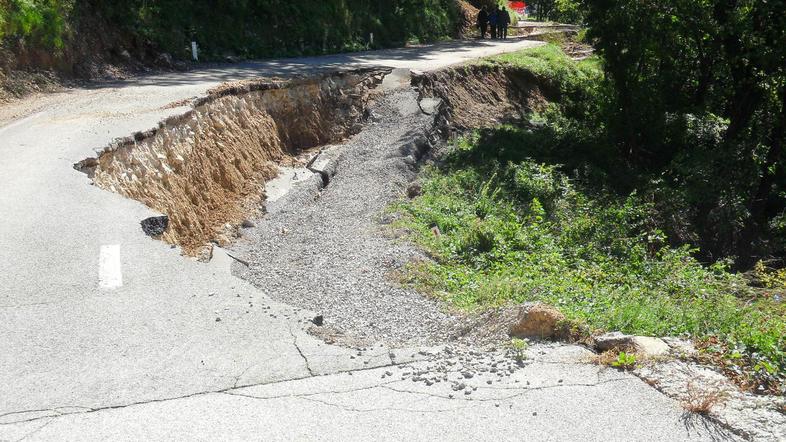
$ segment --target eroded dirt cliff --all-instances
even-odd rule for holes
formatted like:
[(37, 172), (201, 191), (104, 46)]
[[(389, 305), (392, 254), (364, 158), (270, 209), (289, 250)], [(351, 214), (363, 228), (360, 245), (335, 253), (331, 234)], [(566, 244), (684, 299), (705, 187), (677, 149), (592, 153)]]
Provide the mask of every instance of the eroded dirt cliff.
[(487, 127), (506, 121), (520, 118), (529, 112), (543, 108), (547, 103), (547, 98), (553, 94), (536, 76), (527, 70), (498, 65), (479, 64), (453, 67), (426, 73), (413, 77), (413, 83), (419, 90), (419, 98), (436, 98), (442, 101), (436, 123), (442, 128), (461, 131), (482, 127)]
[(278, 174), (277, 164), (296, 161), (293, 157), (309, 148), (339, 141), (359, 131), (371, 93), (382, 80), (386, 70), (365, 69), (286, 81), (248, 81), (223, 85), (195, 102), (191, 111), (164, 121), (155, 129), (118, 140), (106, 148), (98, 157), (83, 160), (75, 166), (92, 177), (95, 185), (137, 200), (169, 217), (169, 227), (161, 236), (167, 243), (180, 245), (186, 254), (195, 255), (206, 244), (213, 241), (223, 244), (230, 240), (232, 229), (260, 207), (260, 201), (264, 199), (264, 183)]

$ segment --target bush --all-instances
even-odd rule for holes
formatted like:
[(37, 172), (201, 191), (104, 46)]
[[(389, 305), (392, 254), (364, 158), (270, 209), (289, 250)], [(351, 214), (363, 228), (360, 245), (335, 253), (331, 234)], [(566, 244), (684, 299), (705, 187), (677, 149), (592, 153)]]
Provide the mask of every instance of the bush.
[(45, 48), (63, 49), (67, 27), (67, 22), (73, 7), (73, 0), (2, 0), (0, 4), (0, 38), (11, 37), (29, 40), (29, 45)]
[[(521, 160), (485, 161), (497, 154), (510, 158), (509, 153), (483, 141), (495, 138), (481, 132), (461, 141), (442, 167), (427, 169), (423, 195), (398, 207), (406, 215), (401, 222), (414, 232), (414, 239), (427, 248), (438, 261), (413, 274), (412, 282), (465, 309), (483, 308), (502, 304), (540, 301), (558, 307), (568, 318), (598, 328), (647, 335), (688, 335), (696, 337), (719, 336), (733, 348), (741, 348), (783, 371), (786, 367), (786, 308), (754, 296), (742, 278), (729, 272), (723, 262), (706, 268), (692, 257), (694, 250), (687, 246), (673, 248), (666, 245), (663, 233), (651, 225), (654, 207), (635, 192), (623, 197), (571, 179), (556, 165), (541, 164), (525, 157), (530, 149), (519, 144)], [(436, 225), (442, 234), (436, 238), (429, 229)], [(509, 127), (484, 132), (515, 130)]]

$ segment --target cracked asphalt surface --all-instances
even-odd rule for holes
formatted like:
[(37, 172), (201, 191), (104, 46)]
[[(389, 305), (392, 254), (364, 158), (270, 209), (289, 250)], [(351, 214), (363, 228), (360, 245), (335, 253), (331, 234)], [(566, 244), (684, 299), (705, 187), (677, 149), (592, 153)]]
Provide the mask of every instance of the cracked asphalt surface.
[[(226, 80), (373, 64), (426, 70), (538, 43), (512, 40), (504, 42), (454, 42), (419, 48), (212, 67), (185, 73), (162, 74), (40, 97), (0, 108), (0, 208), (0, 366), (0, 440), (46, 440), (315, 439), (338, 440), (378, 439), (531, 440), (714, 440), (734, 437), (703, 419), (685, 418), (679, 405), (632, 376), (586, 364), (586, 350), (570, 346), (532, 346), (528, 364), (500, 377), (481, 371), (468, 378), (460, 370), (446, 369), (448, 360), (461, 365), (463, 350), (392, 348), (375, 342), (358, 350), (326, 344), (305, 332), (316, 312), (297, 302), (287, 306), (284, 294), (267, 292), (230, 274), (230, 259), (220, 252), (208, 265), (181, 257), (177, 250), (142, 234), (138, 221), (155, 214), (139, 203), (91, 186), (88, 178), (70, 166), (116, 138), (154, 126), (160, 119), (186, 110), (164, 106), (202, 93)], [(99, 284), (99, 253), (105, 245), (119, 246), (123, 286), (103, 290)], [(416, 380), (417, 372), (440, 373), (441, 382)], [(502, 353), (484, 356), (507, 365), (511, 358)]]

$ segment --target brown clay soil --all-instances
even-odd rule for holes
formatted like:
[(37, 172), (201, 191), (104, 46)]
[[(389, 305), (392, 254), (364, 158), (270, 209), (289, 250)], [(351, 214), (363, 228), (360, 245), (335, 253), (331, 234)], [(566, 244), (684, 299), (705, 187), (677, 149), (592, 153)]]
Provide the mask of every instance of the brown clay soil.
[(529, 112), (543, 108), (547, 103), (547, 98), (552, 92), (532, 74), (525, 70), (502, 66), (480, 65), (467, 65), (427, 73), (414, 78), (413, 83), (418, 86), (421, 98), (440, 98), (443, 104), (437, 122), (441, 128), (462, 131), (476, 128), (489, 127), (505, 121), (520, 118)]

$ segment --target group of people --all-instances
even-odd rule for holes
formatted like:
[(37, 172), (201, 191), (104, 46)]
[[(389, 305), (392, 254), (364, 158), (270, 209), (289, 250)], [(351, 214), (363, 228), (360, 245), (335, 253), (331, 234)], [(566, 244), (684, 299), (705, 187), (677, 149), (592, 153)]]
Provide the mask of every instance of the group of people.
[(480, 32), (480, 38), (485, 39), (487, 30), (489, 30), (492, 39), (507, 39), (508, 27), (510, 23), (510, 17), (507, 11), (501, 7), (491, 9), (489, 13), (484, 5), (479, 12), (477, 22)]

